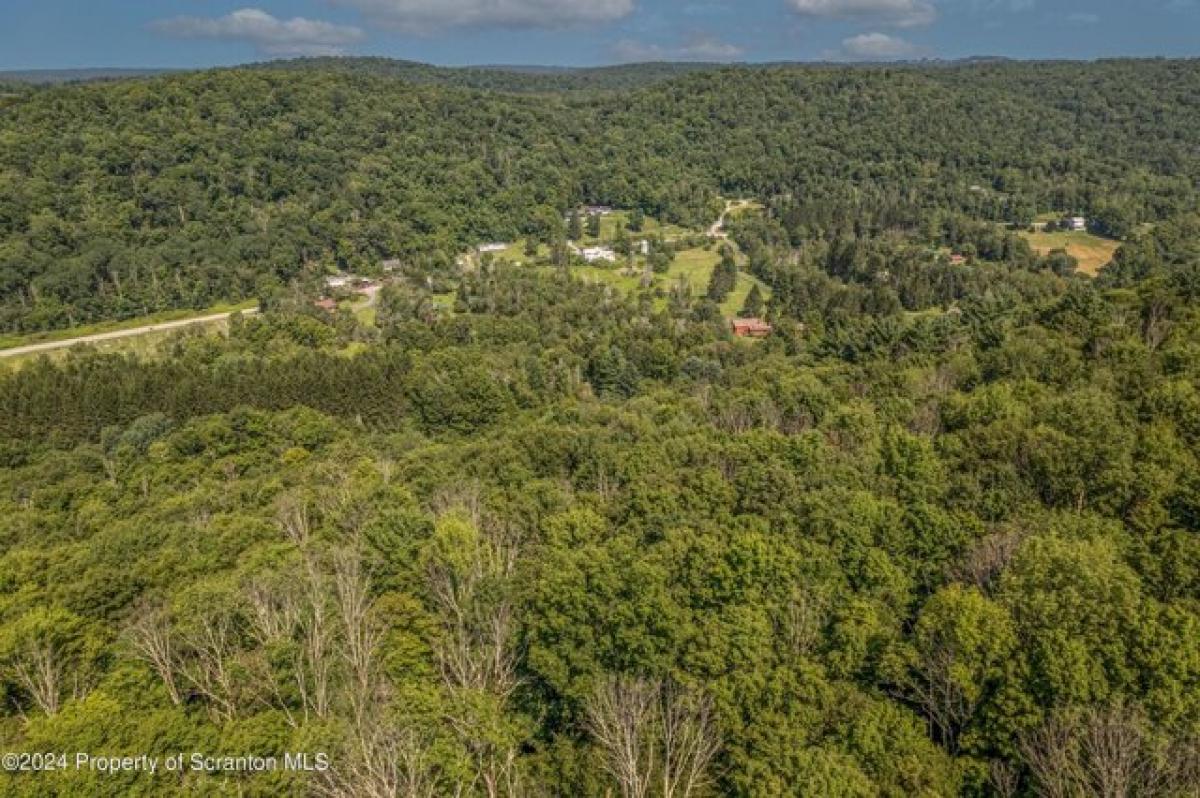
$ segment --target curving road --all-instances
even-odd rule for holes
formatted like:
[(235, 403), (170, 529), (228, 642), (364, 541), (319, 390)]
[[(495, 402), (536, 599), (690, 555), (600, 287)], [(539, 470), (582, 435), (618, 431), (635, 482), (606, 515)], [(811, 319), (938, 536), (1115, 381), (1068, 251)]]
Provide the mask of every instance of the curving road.
[(99, 333), (66, 339), (26, 345), (0, 350), (0, 358), (12, 357), (39, 353), (81, 345), (101, 342), (184, 328), (189, 326), (213, 323), (226, 320), (237, 312), (246, 315), (258, 314), (258, 308), (235, 311), (163, 322), (115, 331)]

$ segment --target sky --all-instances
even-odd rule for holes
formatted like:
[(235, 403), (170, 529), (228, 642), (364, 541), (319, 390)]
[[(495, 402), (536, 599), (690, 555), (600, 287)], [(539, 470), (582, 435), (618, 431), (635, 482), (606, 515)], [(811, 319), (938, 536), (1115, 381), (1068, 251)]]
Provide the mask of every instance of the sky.
[(1017, 58), (1088, 59), (1121, 56), (1200, 56), (1200, 0), (232, 0), (1, 0), (0, 5), (0, 69), (36, 69), (114, 67), (193, 68), (307, 55), (376, 55), (447, 65), (501, 64), (585, 66), (644, 61), (772, 61), (952, 59), (984, 55)]

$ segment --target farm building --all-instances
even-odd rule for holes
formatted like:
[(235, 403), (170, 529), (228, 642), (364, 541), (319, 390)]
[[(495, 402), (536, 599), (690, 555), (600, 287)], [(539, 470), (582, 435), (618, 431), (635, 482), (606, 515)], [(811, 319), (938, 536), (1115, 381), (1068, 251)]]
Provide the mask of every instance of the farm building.
[(584, 211), (586, 215), (595, 215), (604, 216), (609, 215), (615, 212), (613, 207), (601, 205), (589, 205), (584, 207)]
[(950, 255), (949, 260), (950, 264), (956, 266), (963, 265), (968, 261), (965, 255), (955, 253)]
[(756, 318), (737, 318), (730, 321), (732, 329), (734, 335), (738, 337), (765, 338), (772, 332), (772, 326), (764, 320)]
[(584, 260), (590, 263), (604, 260), (614, 262), (618, 259), (614, 250), (608, 247), (598, 246), (581, 249), (580, 253)]
[(479, 254), (497, 253), (502, 252), (508, 249), (511, 245), (506, 243), (495, 242), (493, 243), (487, 243), (479, 245), (477, 248)]
[(1081, 216), (1074, 216), (1063, 219), (1063, 226), (1067, 229), (1073, 231), (1086, 231), (1088, 226), (1088, 222), (1086, 218)]

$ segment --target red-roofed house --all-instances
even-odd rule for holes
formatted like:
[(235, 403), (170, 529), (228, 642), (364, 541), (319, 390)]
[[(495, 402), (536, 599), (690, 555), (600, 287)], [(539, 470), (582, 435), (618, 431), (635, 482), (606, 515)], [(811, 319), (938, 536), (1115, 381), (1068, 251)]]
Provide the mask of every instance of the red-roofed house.
[(731, 321), (732, 330), (735, 336), (740, 337), (765, 338), (772, 332), (772, 326), (765, 321), (757, 318), (736, 318)]

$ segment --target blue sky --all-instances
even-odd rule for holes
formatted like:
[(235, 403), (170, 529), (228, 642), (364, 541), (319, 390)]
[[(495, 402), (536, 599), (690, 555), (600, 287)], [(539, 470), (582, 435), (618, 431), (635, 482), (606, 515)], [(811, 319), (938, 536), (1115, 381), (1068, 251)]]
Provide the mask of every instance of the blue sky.
[(306, 54), (379, 55), (453, 65), (494, 63), (588, 65), (650, 60), (760, 61), (853, 60), (1000, 55), (1018, 58), (1093, 58), (1115, 56), (1200, 56), (1200, 0), (233, 0), (4, 0), (0, 16), (0, 69), (108, 67), (192, 67), (229, 64)]

